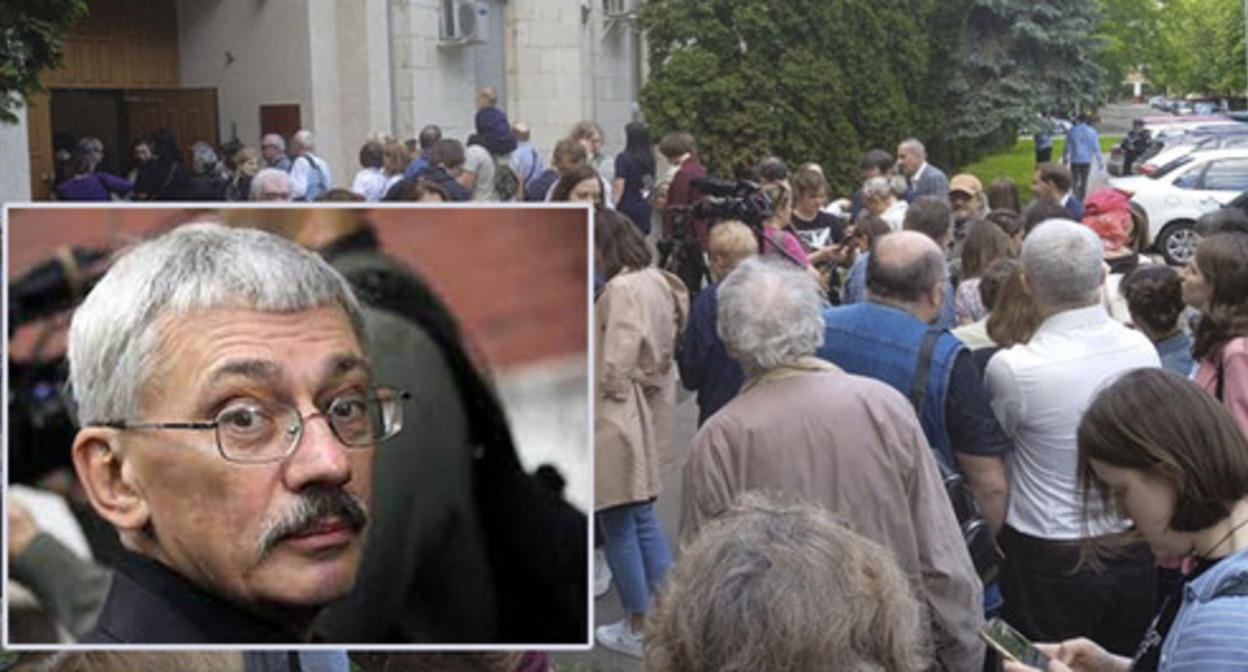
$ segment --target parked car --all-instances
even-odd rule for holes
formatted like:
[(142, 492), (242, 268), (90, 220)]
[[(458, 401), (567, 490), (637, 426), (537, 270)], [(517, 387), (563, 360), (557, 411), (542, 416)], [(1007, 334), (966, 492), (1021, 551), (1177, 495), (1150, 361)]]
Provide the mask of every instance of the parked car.
[(1230, 208), (1235, 208), (1241, 210), (1248, 216), (1248, 190), (1246, 190), (1228, 203), (1223, 207)]
[(1164, 149), (1138, 166), (1137, 173), (1147, 175), (1153, 174), (1163, 167), (1171, 164), (1178, 159), (1192, 153), (1217, 149), (1228, 149), (1248, 146), (1248, 124), (1240, 124), (1238, 128), (1233, 126), (1226, 130), (1212, 133), (1202, 133), (1194, 132), (1181, 136), (1166, 144)]
[(1248, 148), (1211, 150), (1189, 155), (1179, 160), (1184, 162), (1162, 175), (1141, 175), (1110, 179), (1110, 186), (1124, 192), (1146, 211), (1150, 224), (1150, 245), (1171, 264), (1180, 265), (1187, 263), (1194, 252), (1197, 237), (1194, 230), (1195, 221), (1201, 215), (1229, 203), (1248, 189)]
[(1246, 126), (1243, 122), (1234, 121), (1222, 116), (1212, 116), (1208, 117), (1190, 117), (1182, 120), (1172, 117), (1150, 117), (1145, 119), (1145, 127), (1150, 133), (1152, 140), (1148, 148), (1136, 162), (1137, 167), (1147, 165), (1155, 156), (1171, 146), (1183, 143), (1191, 133), (1199, 133), (1210, 134), (1220, 132), (1232, 132), (1242, 130)]

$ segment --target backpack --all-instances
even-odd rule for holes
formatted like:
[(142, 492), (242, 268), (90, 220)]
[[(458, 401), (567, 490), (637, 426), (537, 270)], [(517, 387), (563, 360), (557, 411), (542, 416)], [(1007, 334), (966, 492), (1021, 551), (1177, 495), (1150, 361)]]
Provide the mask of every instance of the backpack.
[(520, 191), (520, 183), (515, 171), (510, 167), (510, 162), (500, 155), (491, 155), (495, 165), (494, 190), (500, 202), (515, 201)]
[[(307, 188), (304, 196), (295, 200), (311, 202), (315, 200), (318, 195), (329, 189), (325, 173), (313, 156), (303, 157), (308, 162), (311, 169), (307, 184)], [(315, 180), (311, 177), (315, 174)]]
[[(985, 586), (995, 580), (1000, 568), (1002, 556), (989, 526), (982, 514), (972, 492), (960, 473), (937, 456), (937, 462), (946, 491), (963, 534), (964, 540), (977, 573)], [(909, 397), (917, 415), (921, 416), (933, 350), (941, 331), (929, 330), (925, 335), (919, 352), (919, 361), (913, 386)]]

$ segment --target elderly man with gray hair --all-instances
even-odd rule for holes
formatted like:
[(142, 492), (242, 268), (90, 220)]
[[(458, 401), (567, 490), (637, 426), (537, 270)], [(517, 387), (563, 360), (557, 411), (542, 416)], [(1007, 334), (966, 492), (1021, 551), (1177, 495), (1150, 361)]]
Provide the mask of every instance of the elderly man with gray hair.
[(312, 621), (325, 605), (349, 593), (359, 570), (369, 516), (374, 448), (402, 429), (404, 391), (374, 387), (362, 312), (345, 279), (316, 255), (267, 233), (191, 224), (139, 245), (116, 262), (75, 312), (69, 332), (68, 359), (81, 427), (70, 450), (80, 483), (94, 510), (116, 529), (125, 550), (95, 628), (83, 641), (94, 644), (292, 644), (308, 641)]
[(266, 168), (259, 171), (252, 179), (249, 195), (249, 200), (255, 202), (288, 202), (292, 200), (290, 178), (286, 172), (276, 168)]
[[(1129, 524), (1080, 496), (1076, 435), (1079, 422), (1097, 390), (1132, 369), (1160, 366), (1158, 354), (1146, 337), (1111, 318), (1100, 299), (1104, 273), (1101, 242), (1090, 228), (1065, 219), (1043, 221), (1024, 241), (1022, 262), (1026, 285), (1044, 320), (1030, 341), (996, 354), (987, 365), (986, 382), (1000, 426), (1014, 440), (1015, 448), (1007, 457), (1011, 481), (1005, 526), (997, 539), (1006, 557), (1000, 580), (1005, 600), (1002, 617), (1034, 641), (1059, 641), (1083, 635), (1120, 656), (1133, 654), (1155, 611), (1153, 562), (1146, 546), (1137, 541), (1096, 565), (1080, 562), (1080, 546), (1090, 539), (1112, 541), (1127, 531)], [(1084, 506), (1094, 508), (1090, 522), (1085, 522)]]
[(295, 157), (290, 168), (291, 198), (296, 201), (315, 201), (317, 196), (333, 187), (333, 179), (329, 164), (315, 153), (315, 136), (309, 129), (301, 129), (293, 135)]
[(286, 152), (287, 147), (285, 139), (279, 134), (269, 133), (262, 138), (261, 149), (266, 166), (289, 173), (291, 167), (291, 161)]
[(907, 399), (886, 384), (850, 374), (812, 355), (823, 342), (822, 293), (812, 277), (789, 264), (752, 259), (743, 262), (724, 280), (718, 291), (718, 330), (729, 354), (740, 362), (747, 378), (741, 392), (703, 425), (694, 438), (684, 471), (680, 533), (682, 545), (691, 542), (706, 523), (729, 509), (738, 494), (767, 489), (797, 496), (822, 506), (857, 531), (889, 550), (926, 606), (937, 659), (946, 670), (979, 670), (985, 649), (977, 634), (982, 622), (982, 588), (967, 551), (926, 438)]

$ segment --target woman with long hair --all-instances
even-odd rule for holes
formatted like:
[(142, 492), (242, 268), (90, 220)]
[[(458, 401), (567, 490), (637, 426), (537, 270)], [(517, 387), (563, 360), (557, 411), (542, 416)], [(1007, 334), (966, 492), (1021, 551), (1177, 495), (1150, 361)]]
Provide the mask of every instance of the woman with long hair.
[(631, 122), (625, 126), (626, 143), (624, 151), (616, 156), (612, 189), (615, 208), (629, 217), (644, 235), (648, 235), (652, 227), (651, 217), (652, 212), (649, 200), (654, 185), (655, 171), (655, 161), (648, 128), (643, 122)]
[(1182, 291), (1184, 302), (1202, 312), (1193, 333), (1193, 357), (1198, 363), (1194, 380), (1225, 404), (1240, 427), (1248, 434), (1248, 313), (1248, 235), (1237, 233), (1213, 235), (1200, 243), (1194, 257), (1183, 271)]
[(593, 204), (594, 208), (599, 210), (603, 208), (604, 200), (602, 179), (594, 168), (587, 164), (580, 164), (563, 174), (552, 188), (550, 202), (587, 202)]
[(597, 628), (596, 639), (602, 646), (641, 658), (644, 621), (652, 594), (659, 588), (673, 560), (670, 548), (652, 507), (660, 490), (662, 467), (672, 459), (672, 422), (676, 396), (675, 352), (688, 318), (688, 293), (680, 278), (651, 266), (651, 253), (638, 229), (622, 213), (604, 209), (595, 213), (595, 260), (607, 282), (594, 306), (595, 332), (594, 383), (595, 512), (605, 544), (605, 555), (614, 576), (626, 615), (624, 620)]
[[(1248, 657), (1248, 489), (1248, 442), (1224, 407), (1189, 380), (1171, 371), (1152, 368), (1133, 370), (1099, 393), (1085, 414), (1077, 431), (1079, 485), (1084, 497), (1084, 521), (1095, 521), (1112, 512), (1130, 519), (1159, 561), (1187, 560), (1194, 567), (1165, 599), (1133, 659), (1112, 655), (1093, 642), (1082, 638), (1036, 646), (1051, 659), (1048, 671), (1198, 670), (1205, 672), (1243, 670)], [(1084, 556), (1094, 563), (1104, 550), (1091, 545)], [(1032, 669), (1016, 663), (1005, 663), (1006, 672), (1020, 672)]]
[(962, 279), (957, 287), (955, 295), (955, 312), (959, 326), (965, 325), (978, 321), (987, 314), (991, 306), (985, 306), (981, 299), (979, 289), (980, 279), (984, 272), (995, 260), (1012, 257), (1010, 239), (996, 224), (984, 219), (975, 219), (970, 223), (961, 251)]

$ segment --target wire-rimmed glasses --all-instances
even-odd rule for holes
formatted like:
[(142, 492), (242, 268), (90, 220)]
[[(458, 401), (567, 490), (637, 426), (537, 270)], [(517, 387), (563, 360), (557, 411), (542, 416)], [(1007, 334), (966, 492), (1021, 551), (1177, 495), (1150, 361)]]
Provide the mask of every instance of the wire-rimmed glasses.
[(227, 405), (210, 421), (168, 422), (151, 422), (118, 420), (90, 423), (90, 426), (129, 430), (168, 429), (179, 430), (214, 430), (217, 449), (222, 458), (230, 462), (251, 464), (281, 461), (293, 453), (298, 447), (306, 423), (316, 417), (325, 418), (334, 436), (347, 448), (369, 448), (398, 434), (403, 428), (403, 402), (411, 397), (408, 392), (393, 388), (380, 387), (362, 391), (347, 392), (332, 399), (322, 409), (305, 416), (289, 405), (247, 400)]

